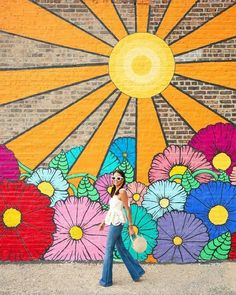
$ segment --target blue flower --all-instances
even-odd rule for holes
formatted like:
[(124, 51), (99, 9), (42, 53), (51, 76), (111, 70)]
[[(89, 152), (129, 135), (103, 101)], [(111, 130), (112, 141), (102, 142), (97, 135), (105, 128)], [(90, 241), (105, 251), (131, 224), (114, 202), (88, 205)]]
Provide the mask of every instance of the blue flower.
[(64, 178), (61, 171), (53, 168), (45, 169), (47, 168), (40, 168), (33, 172), (33, 174), (25, 181), (29, 184), (32, 184), (38, 187), (38, 188), (41, 192), (49, 197), (50, 197), (51, 202), (50, 207), (53, 207), (58, 200), (65, 200), (68, 196), (67, 188), (68, 189), (69, 188), (69, 184), (68, 183)]
[(135, 143), (136, 144), (135, 138), (128, 137), (124, 137), (122, 138), (118, 138), (115, 140), (113, 142), (110, 147), (109, 151), (111, 151), (119, 160), (121, 163), (126, 158), (133, 168), (135, 167), (136, 153)]
[(108, 153), (103, 163), (102, 167), (100, 171), (99, 176), (101, 176), (105, 174), (113, 172), (119, 165), (120, 163), (118, 159), (112, 152), (108, 152)]
[[(145, 208), (142, 207), (135, 204), (133, 204), (130, 206), (132, 218), (133, 228), (136, 234), (143, 236), (146, 239), (147, 243), (147, 247), (145, 251), (141, 253), (139, 253), (135, 252), (133, 248), (128, 230), (128, 224), (126, 223), (122, 231), (122, 239), (126, 248), (127, 248), (133, 257), (138, 260), (146, 260), (149, 254), (151, 254), (153, 249), (156, 245), (156, 241), (158, 234), (156, 222), (153, 220), (152, 215), (147, 212)], [(116, 255), (118, 254), (117, 250), (116, 252), (115, 250)]]
[(69, 168), (70, 170), (71, 168), (77, 160), (82, 152), (84, 148), (83, 146), (78, 146), (80, 147), (76, 147), (71, 149), (67, 152), (66, 151), (66, 156)]
[(153, 217), (156, 220), (162, 216), (167, 212), (174, 210), (183, 211), (185, 202), (186, 202), (187, 194), (184, 189), (180, 184), (166, 180), (167, 181), (159, 181), (155, 182), (149, 186), (147, 191), (144, 196), (144, 200), (142, 204)]
[(208, 229), (209, 234), (211, 239), (215, 238), (226, 232), (230, 231), (231, 233), (236, 231), (236, 187), (228, 183), (217, 181), (215, 182), (213, 181), (206, 184), (202, 184), (199, 188), (192, 190), (186, 202), (185, 207), (185, 211), (192, 213), (202, 220)]

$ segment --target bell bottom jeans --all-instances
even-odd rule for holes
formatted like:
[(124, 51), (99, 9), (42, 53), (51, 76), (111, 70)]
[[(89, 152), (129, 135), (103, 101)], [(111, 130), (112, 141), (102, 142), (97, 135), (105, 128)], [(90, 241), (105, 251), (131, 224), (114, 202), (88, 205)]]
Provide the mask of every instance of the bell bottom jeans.
[(132, 256), (129, 252), (125, 247), (123, 243), (121, 233), (123, 228), (123, 224), (121, 224), (117, 226), (115, 226), (111, 224), (110, 226), (109, 224), (109, 229), (106, 244), (106, 249), (104, 258), (102, 276), (99, 282), (101, 286), (107, 287), (112, 285), (112, 276), (113, 256), (113, 252), (115, 245), (117, 249), (132, 278), (135, 282), (136, 281), (146, 272), (144, 270), (139, 264)]

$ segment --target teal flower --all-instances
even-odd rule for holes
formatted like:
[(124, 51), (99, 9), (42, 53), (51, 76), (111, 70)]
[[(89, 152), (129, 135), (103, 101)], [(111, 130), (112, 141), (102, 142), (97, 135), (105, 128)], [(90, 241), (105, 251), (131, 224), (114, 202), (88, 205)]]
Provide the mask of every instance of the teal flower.
[(165, 181), (157, 181), (149, 186), (147, 192), (144, 196), (144, 200), (141, 205), (146, 208), (149, 213), (152, 214), (153, 218), (156, 220), (162, 216), (167, 212), (174, 210), (183, 211), (187, 196), (187, 194), (183, 187), (180, 184), (166, 180)]
[(68, 193), (67, 190), (69, 186), (68, 182), (64, 179), (62, 172), (53, 168), (45, 169), (47, 168), (40, 168), (36, 170), (33, 173), (26, 181), (28, 184), (32, 184), (36, 186), (41, 192), (41, 193), (46, 195), (50, 198), (51, 202), (50, 207), (53, 207), (58, 200), (64, 200), (68, 197)]
[(107, 156), (106, 156), (101, 169), (99, 173), (99, 176), (101, 176), (105, 174), (113, 172), (119, 165), (120, 163), (118, 159), (112, 152), (108, 152)]
[(128, 230), (128, 226), (127, 222), (124, 226), (122, 233), (122, 239), (126, 248), (128, 249), (132, 256), (136, 259), (141, 261), (146, 260), (148, 255), (152, 253), (153, 249), (156, 245), (156, 240), (158, 236), (157, 226), (155, 221), (153, 220), (152, 215), (147, 212), (145, 208), (142, 207), (135, 204), (131, 204), (130, 209), (131, 207), (131, 211), (133, 226), (135, 233), (142, 236), (146, 239), (147, 243), (147, 248), (143, 253), (139, 253), (135, 252), (133, 248)]

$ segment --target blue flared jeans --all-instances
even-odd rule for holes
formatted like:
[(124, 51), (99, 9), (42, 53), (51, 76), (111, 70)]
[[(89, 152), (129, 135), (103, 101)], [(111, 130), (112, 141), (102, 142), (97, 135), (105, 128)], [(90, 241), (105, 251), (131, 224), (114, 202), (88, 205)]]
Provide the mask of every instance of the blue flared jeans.
[(104, 258), (102, 276), (99, 282), (101, 286), (107, 287), (112, 285), (112, 276), (113, 258), (113, 254), (115, 245), (117, 249), (133, 280), (136, 281), (145, 273), (144, 269), (140, 266), (138, 262), (134, 259), (128, 250), (126, 249), (122, 240), (122, 236), (121, 235), (123, 227), (123, 224), (121, 224), (117, 226), (111, 225), (109, 225), (109, 229), (106, 244), (106, 249)]

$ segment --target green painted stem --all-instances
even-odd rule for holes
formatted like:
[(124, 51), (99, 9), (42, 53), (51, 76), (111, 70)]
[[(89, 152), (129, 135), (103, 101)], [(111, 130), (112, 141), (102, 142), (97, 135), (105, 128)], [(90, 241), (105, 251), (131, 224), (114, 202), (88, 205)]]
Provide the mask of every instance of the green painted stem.
[(73, 174), (66, 177), (67, 180), (77, 178), (78, 177), (82, 177), (87, 176), (89, 178), (93, 179), (95, 181), (98, 179), (92, 175), (85, 173), (79, 173), (77, 174)]
[(31, 175), (33, 172), (32, 170), (24, 165), (19, 161), (18, 160), (18, 164), (20, 167)]
[(197, 175), (205, 173), (205, 174), (209, 174), (213, 176), (215, 179), (216, 180), (218, 180), (218, 176), (217, 173), (213, 172), (212, 170), (206, 169), (201, 169), (199, 170), (198, 170), (193, 173), (192, 174), (193, 177), (195, 178)]
[(175, 175), (173, 175), (170, 179), (169, 177), (169, 181), (172, 181), (176, 179), (182, 179), (183, 175), (177, 174)]
[(31, 175), (26, 173), (22, 173), (20, 176), (20, 178), (23, 177), (30, 177)]

